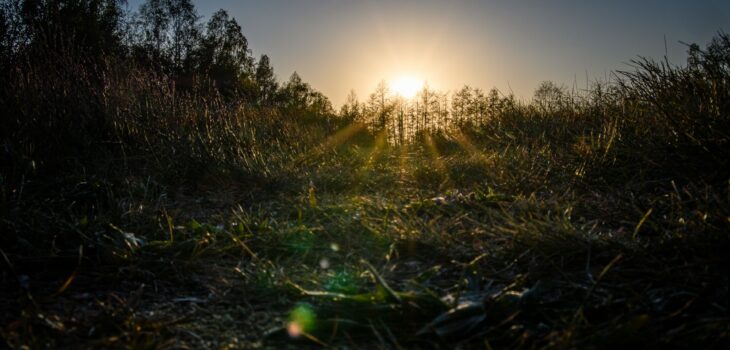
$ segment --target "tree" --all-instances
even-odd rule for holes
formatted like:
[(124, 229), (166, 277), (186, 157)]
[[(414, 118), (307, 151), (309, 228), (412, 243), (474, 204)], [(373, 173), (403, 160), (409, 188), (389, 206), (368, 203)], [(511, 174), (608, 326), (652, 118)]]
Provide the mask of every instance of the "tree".
[(417, 108), (420, 120), (417, 124), (417, 129), (419, 124), (421, 128), (420, 130), (427, 130), (433, 127), (434, 125), (433, 115), (438, 113), (440, 106), (439, 92), (431, 89), (429, 85), (425, 83), (422, 89), (417, 93)]
[(467, 111), (470, 117), (471, 121), (477, 124), (483, 124), (487, 113), (488, 107), (487, 108), (488, 103), (485, 95), (483, 90), (479, 88), (473, 89), (473, 95), (468, 106)]
[(334, 110), (330, 101), (325, 95), (318, 91), (310, 90), (308, 98), (308, 103), (306, 109), (308, 112), (318, 116), (324, 116), (328, 118), (334, 114)]
[(340, 117), (353, 121), (357, 121), (361, 120), (362, 116), (362, 107), (360, 102), (355, 91), (354, 90), (350, 90), (345, 102), (340, 110)]
[(0, 68), (4, 68), (6, 64), (9, 64), (22, 45), (27, 44), (28, 39), (23, 30), (23, 25), (21, 15), (21, 0), (8, 0), (0, 2), (0, 64)]
[(210, 72), (211, 76), (215, 78), (222, 78), (228, 76), (240, 77), (251, 76), (254, 70), (254, 60), (249, 49), (247, 40), (243, 34), (241, 28), (235, 19), (230, 17), (225, 10), (218, 10), (211, 18), (208, 22), (206, 28), (206, 32), (201, 45), (201, 68), (206, 71)]
[(198, 44), (200, 32), (198, 23), (199, 17), (191, 0), (147, 0), (140, 8), (136, 23), (139, 32), (137, 36), (137, 52), (139, 56), (143, 56), (149, 62), (162, 63), (177, 74), (192, 72), (192, 54)]
[(282, 98), (284, 106), (288, 108), (301, 109), (306, 108), (308, 96), (311, 89), (309, 84), (303, 82), (301, 78), (297, 72), (294, 72), (284, 86), (282, 93)]
[(370, 114), (372, 127), (376, 129), (385, 129), (393, 109), (393, 106), (391, 102), (389, 86), (385, 80), (381, 80), (373, 93), (371, 93), (368, 103), (368, 113)]
[(401, 96), (397, 96), (395, 103), (395, 111), (394, 131), (393, 140), (401, 145), (405, 142), (407, 135), (406, 136), (407, 130), (406, 119), (408, 111), (408, 100), (407, 100)]
[(448, 127), (449, 123), (449, 103), (448, 94), (444, 92), (438, 92), (438, 107), (437, 111), (438, 115), (438, 127), (444, 128)]
[(500, 96), (500, 92), (496, 88), (492, 88), (488, 93), (485, 99), (486, 104), (487, 112), (486, 112), (489, 118), (494, 118), (501, 114), (502, 111), (505, 104), (503, 99)]
[(535, 91), (534, 95), (534, 99), (541, 111), (549, 113), (557, 110), (563, 106), (566, 93), (564, 87), (560, 87), (550, 81), (543, 81)]
[(472, 98), (472, 89), (469, 85), (465, 85), (453, 95), (451, 108), (453, 117), (456, 124), (462, 123), (466, 116), (467, 112), (468, 106)]
[(330, 117), (334, 115), (334, 111), (331, 103), (325, 95), (311, 88), (311, 86), (303, 81), (297, 72), (294, 72), (280, 91), (281, 106), (291, 112), (317, 115)]
[[(94, 59), (99, 59), (107, 54), (118, 54), (121, 49), (121, 21), (123, 15), (121, 5), (125, 2), (121, 0), (71, 0), (63, 1), (41, 0), (26, 0), (24, 1), (12, 1), (3, 4), (4, 17), (9, 19), (4, 35), (25, 35), (23, 39), (18, 38), (14, 39), (16, 44), (22, 41), (28, 42), (31, 50), (42, 50), (46, 58), (50, 54), (48, 50), (59, 52), (71, 53), (74, 48), (79, 55)], [(17, 15), (14, 11), (19, 9), (22, 28), (15, 19)]]
[(271, 67), (269, 57), (266, 55), (262, 55), (257, 64), (255, 75), (255, 81), (258, 91), (257, 101), (259, 105), (272, 106), (275, 102), (278, 89), (278, 84), (274, 72), (273, 67)]

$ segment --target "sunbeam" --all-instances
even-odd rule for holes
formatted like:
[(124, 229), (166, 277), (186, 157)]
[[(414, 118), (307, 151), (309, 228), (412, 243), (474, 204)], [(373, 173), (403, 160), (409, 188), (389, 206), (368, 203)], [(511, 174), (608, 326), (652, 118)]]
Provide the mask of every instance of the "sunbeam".
[(430, 134), (425, 132), (424, 138), (428, 151), (432, 161), (438, 172), (440, 174), (444, 177), (444, 180), (440, 186), (441, 187), (450, 184), (451, 180), (448, 169), (445, 164), (439, 151)]

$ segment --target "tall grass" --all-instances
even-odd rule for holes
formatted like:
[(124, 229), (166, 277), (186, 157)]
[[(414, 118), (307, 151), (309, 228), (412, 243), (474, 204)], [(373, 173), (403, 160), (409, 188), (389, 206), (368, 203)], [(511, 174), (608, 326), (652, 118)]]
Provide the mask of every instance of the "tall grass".
[[(652, 346), (726, 345), (727, 341), (729, 216), (728, 125), (730, 38), (721, 32), (704, 51), (692, 45), (687, 67), (639, 58), (633, 70), (546, 107), (537, 103), (516, 103), (481, 122), (416, 135), (409, 144), (388, 144), (386, 132), (374, 133), (346, 119), (283, 107), (257, 107), (240, 100), (220, 97), (204, 80), (182, 91), (171, 78), (120, 59), (91, 62), (70, 54), (20, 60), (6, 71), (0, 97), (7, 114), (1, 121), (0, 220), (3, 267), (2, 333), (10, 346), (157, 346), (161, 347), (223, 345), (225, 337), (245, 346), (286, 346), (297, 340), (309, 345), (405, 347), (491, 346), (500, 347), (606, 347), (633, 344)], [(309, 336), (292, 338), (286, 331), (293, 323)], [(191, 305), (189, 315), (180, 311), (182, 305)]]
[(195, 191), (199, 187), (227, 186), (247, 198), (272, 188), (297, 187), (308, 180), (290, 164), (322, 144), (327, 137), (345, 124), (331, 116), (313, 116), (303, 112), (270, 107), (254, 107), (246, 101), (220, 97), (203, 79), (191, 89), (177, 90), (174, 79), (121, 59), (110, 58), (103, 62), (88, 60), (71, 52), (16, 60), (18, 65), (3, 73), (7, 77), (0, 96), (5, 114), (0, 125), (1, 149), (0, 195), (3, 225), (13, 235), (3, 235), (5, 247), (18, 248), (19, 240), (27, 241), (26, 248), (45, 247), (32, 254), (53, 254), (51, 236), (45, 228), (62, 218), (71, 222), (62, 240), (67, 247), (77, 247), (91, 238), (72, 227), (77, 220), (104, 221), (96, 215), (120, 219), (128, 209), (123, 203), (135, 188), (160, 194)]

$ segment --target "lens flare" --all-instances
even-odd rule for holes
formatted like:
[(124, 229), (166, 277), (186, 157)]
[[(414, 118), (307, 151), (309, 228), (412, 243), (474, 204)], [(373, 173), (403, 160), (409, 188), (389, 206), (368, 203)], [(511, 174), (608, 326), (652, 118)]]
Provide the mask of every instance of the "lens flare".
[(301, 336), (303, 330), (301, 325), (299, 323), (295, 322), (289, 322), (287, 326), (287, 331), (290, 337), (295, 338), (299, 338), (297, 337)]
[(290, 313), (286, 329), (290, 337), (296, 338), (311, 331), (315, 326), (316, 316), (314, 310), (307, 304), (303, 303), (296, 306)]
[(322, 269), (327, 269), (330, 267), (330, 263), (328, 259), (326, 258), (322, 258), (321, 260), (320, 258), (319, 264)]

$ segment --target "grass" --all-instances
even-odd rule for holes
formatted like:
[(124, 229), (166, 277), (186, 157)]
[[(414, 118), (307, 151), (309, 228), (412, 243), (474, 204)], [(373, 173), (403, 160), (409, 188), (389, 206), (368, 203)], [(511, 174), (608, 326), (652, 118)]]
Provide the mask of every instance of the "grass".
[[(614, 348), (619, 346), (724, 348), (730, 345), (729, 286), (730, 175), (727, 171), (727, 64), (728, 37), (721, 34), (701, 57), (700, 66), (672, 67), (646, 59), (608, 88), (598, 86), (577, 100), (548, 112), (526, 103), (493, 115), (488, 123), (426, 133), (403, 145), (387, 144), (387, 135), (329, 116), (300, 114), (277, 108), (254, 108), (217, 99), (177, 93), (164, 78), (128, 67), (110, 69), (102, 82), (63, 78), (74, 72), (93, 73), (78, 65), (40, 66), (16, 79), (2, 95), (25, 99), (7, 103), (17, 115), (4, 138), (0, 226), (2, 233), (1, 334), (10, 348), (297, 348), (301, 347), (406, 348)], [(58, 102), (66, 93), (84, 103)], [(73, 118), (66, 128), (59, 118)]]

